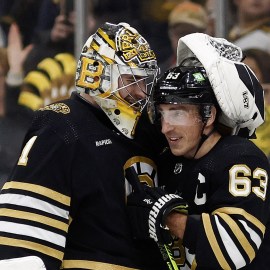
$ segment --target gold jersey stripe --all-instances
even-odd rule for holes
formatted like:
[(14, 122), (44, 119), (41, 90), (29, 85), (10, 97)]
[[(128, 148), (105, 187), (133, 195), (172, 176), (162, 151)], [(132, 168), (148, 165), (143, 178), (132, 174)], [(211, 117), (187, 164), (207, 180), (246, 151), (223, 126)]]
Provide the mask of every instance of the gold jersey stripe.
[(76, 59), (75, 58), (72, 54), (68, 53), (58, 53), (54, 58), (59, 61), (60, 61), (64, 69), (64, 74), (69, 75), (73, 77), (76, 71), (77, 63)]
[(115, 51), (116, 49), (116, 45), (114, 41), (110, 39), (108, 35), (103, 31), (101, 31), (103, 30), (99, 28), (97, 32), (98, 32), (98, 34), (112, 47)]
[(62, 74), (63, 73), (61, 67), (60, 63), (59, 63), (54, 59), (50, 58), (46, 58), (40, 62), (37, 66), (37, 67), (46, 71), (49, 75), (51, 80), (55, 80), (59, 78)]
[(59, 229), (65, 232), (67, 232), (68, 228), (68, 225), (63, 222), (47, 217), (37, 214), (28, 212), (10, 209), (5, 208), (1, 208), (0, 211), (0, 216), (3, 216), (17, 218), (34, 221), (37, 222)]
[(247, 254), (251, 262), (255, 257), (255, 252), (253, 248), (237, 224), (231, 217), (226, 214), (222, 213), (217, 213), (228, 225), (231, 229), (234, 234), (243, 248)]
[(15, 189), (24, 190), (39, 194), (47, 197), (65, 205), (70, 206), (70, 197), (60, 193), (48, 188), (38, 185), (34, 184), (24, 183), (14, 181), (10, 181), (5, 184), (2, 189), (11, 189), (9, 188)]
[(34, 71), (36, 70), (29, 72), (24, 79), (24, 83), (27, 83), (32, 85), (37, 88), (39, 92), (41, 95), (44, 94), (45, 91), (50, 89), (51, 87), (51, 82), (49, 78), (43, 73), (39, 71)]
[(222, 268), (223, 269), (229, 270), (231, 269), (229, 265), (223, 255), (221, 250), (219, 246), (213, 230), (211, 223), (209, 214), (203, 213), (202, 216), (203, 223), (205, 232), (212, 249), (213, 253), (214, 253), (217, 260)]
[(242, 215), (244, 219), (246, 219), (256, 226), (262, 233), (263, 235), (265, 232), (265, 225), (262, 223), (255, 217), (244, 210), (245, 209), (230, 207), (225, 207), (217, 209), (211, 214), (222, 213), (228, 214), (230, 215), (235, 214)]
[(24, 240), (10, 238), (6, 237), (1, 237), (0, 235), (0, 244), (2, 245), (18, 247), (34, 250), (42, 253), (57, 259), (62, 261), (64, 253), (60, 251), (43, 245), (36, 243)]
[(71, 269), (69, 268), (76, 269), (82, 269), (101, 270), (140, 270), (138, 269), (133, 268), (117, 265), (101, 262), (92, 261), (82, 260), (64, 260), (61, 269)]
[(33, 93), (25, 91), (21, 91), (19, 96), (18, 101), (19, 104), (27, 107), (33, 110), (37, 110), (43, 106), (44, 102), (44, 100), (40, 97)]

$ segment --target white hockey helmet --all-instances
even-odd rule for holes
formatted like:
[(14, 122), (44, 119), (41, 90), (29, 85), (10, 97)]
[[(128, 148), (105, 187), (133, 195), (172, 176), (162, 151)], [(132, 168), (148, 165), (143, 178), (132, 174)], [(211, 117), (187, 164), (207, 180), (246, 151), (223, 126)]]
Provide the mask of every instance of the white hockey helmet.
[(245, 64), (241, 62), (243, 57), (241, 49), (235, 45), (222, 38), (215, 38), (203, 33), (193, 33), (185, 36), (179, 39), (177, 53), (177, 65), (179, 65), (184, 61), (195, 58), (199, 60), (202, 65), (205, 69), (212, 87), (218, 103), (221, 109), (221, 113), (218, 121), (222, 124), (233, 129), (232, 134), (237, 134), (241, 131), (247, 129), (248, 133), (245, 137), (249, 137), (253, 135), (257, 127), (261, 125), (264, 121), (264, 99), (263, 90), (257, 78), (251, 69)]
[[(78, 63), (76, 75), (76, 85), (77, 89), (89, 94), (101, 108), (120, 132), (129, 138), (133, 138), (137, 122), (149, 98), (153, 84), (158, 72), (156, 57), (147, 41), (133, 28), (129, 24), (123, 23), (115, 24), (105, 23), (91, 36), (87, 40), (82, 50)], [(125, 89), (132, 84), (136, 84), (145, 94), (143, 99), (138, 100), (134, 98), (132, 102), (128, 102), (119, 95), (120, 89)], [(123, 85), (123, 80), (121, 76), (125, 74), (132, 76), (132, 79), (129, 84)], [(145, 82), (145, 89), (141, 89), (140, 84), (142, 80)], [(122, 82), (119, 87), (119, 80)]]

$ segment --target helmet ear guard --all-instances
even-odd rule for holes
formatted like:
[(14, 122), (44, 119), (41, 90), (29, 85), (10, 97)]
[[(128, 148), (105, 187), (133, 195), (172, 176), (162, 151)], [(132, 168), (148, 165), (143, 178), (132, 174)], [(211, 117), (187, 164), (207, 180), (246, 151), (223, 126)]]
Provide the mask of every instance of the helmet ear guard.
[(202, 120), (203, 122), (207, 122), (209, 118), (210, 119), (212, 117), (212, 113), (211, 108), (212, 110), (212, 105), (208, 104), (200, 106), (200, 115), (202, 116)]

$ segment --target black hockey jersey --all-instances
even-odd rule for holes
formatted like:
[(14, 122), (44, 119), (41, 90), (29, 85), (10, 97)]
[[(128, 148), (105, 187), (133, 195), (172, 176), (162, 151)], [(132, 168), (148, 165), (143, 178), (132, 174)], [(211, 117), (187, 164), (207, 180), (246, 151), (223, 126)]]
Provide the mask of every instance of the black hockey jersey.
[[(249, 140), (236, 136), (228, 136), (221, 139), (208, 154), (198, 160), (189, 160), (177, 157), (172, 157), (170, 153), (165, 157), (164, 164), (169, 164), (165, 169), (165, 178), (168, 192), (177, 192), (189, 203), (189, 215), (182, 245), (177, 242), (174, 248), (175, 254), (180, 269), (216, 270), (221, 269), (240, 269), (264, 270), (269, 269), (270, 261), (270, 224), (269, 220), (270, 209), (269, 168), (268, 160), (262, 152)], [(172, 177), (168, 180), (168, 170)]]
[[(146, 140), (147, 136), (131, 140), (118, 133), (109, 120), (101, 110), (94, 107), (74, 93), (71, 99), (47, 106), (36, 112), (33, 123), (25, 138), (22, 152), (15, 167), (0, 193), (0, 259), (6, 259), (34, 255), (42, 258), (48, 270), (65, 269), (89, 269), (118, 270), (145, 269), (162, 270), (167, 269), (156, 245), (152, 240), (139, 242), (132, 239), (126, 207), (126, 197), (131, 191), (131, 187), (125, 178), (125, 169), (132, 166), (136, 169), (140, 179), (153, 186), (157, 185), (156, 167), (151, 154), (137, 141)], [(140, 123), (140, 127), (145, 131), (149, 130)]]

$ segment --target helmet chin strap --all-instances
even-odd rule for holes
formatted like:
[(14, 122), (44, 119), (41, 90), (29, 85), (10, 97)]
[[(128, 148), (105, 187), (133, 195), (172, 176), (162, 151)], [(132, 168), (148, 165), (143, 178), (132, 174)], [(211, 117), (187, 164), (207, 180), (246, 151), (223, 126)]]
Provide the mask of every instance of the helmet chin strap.
[(195, 153), (192, 159), (194, 159), (199, 150), (204, 142), (214, 133), (215, 129), (214, 127), (208, 134), (203, 134), (204, 129), (206, 125), (207, 121), (204, 121), (203, 126), (201, 132), (201, 138)]

